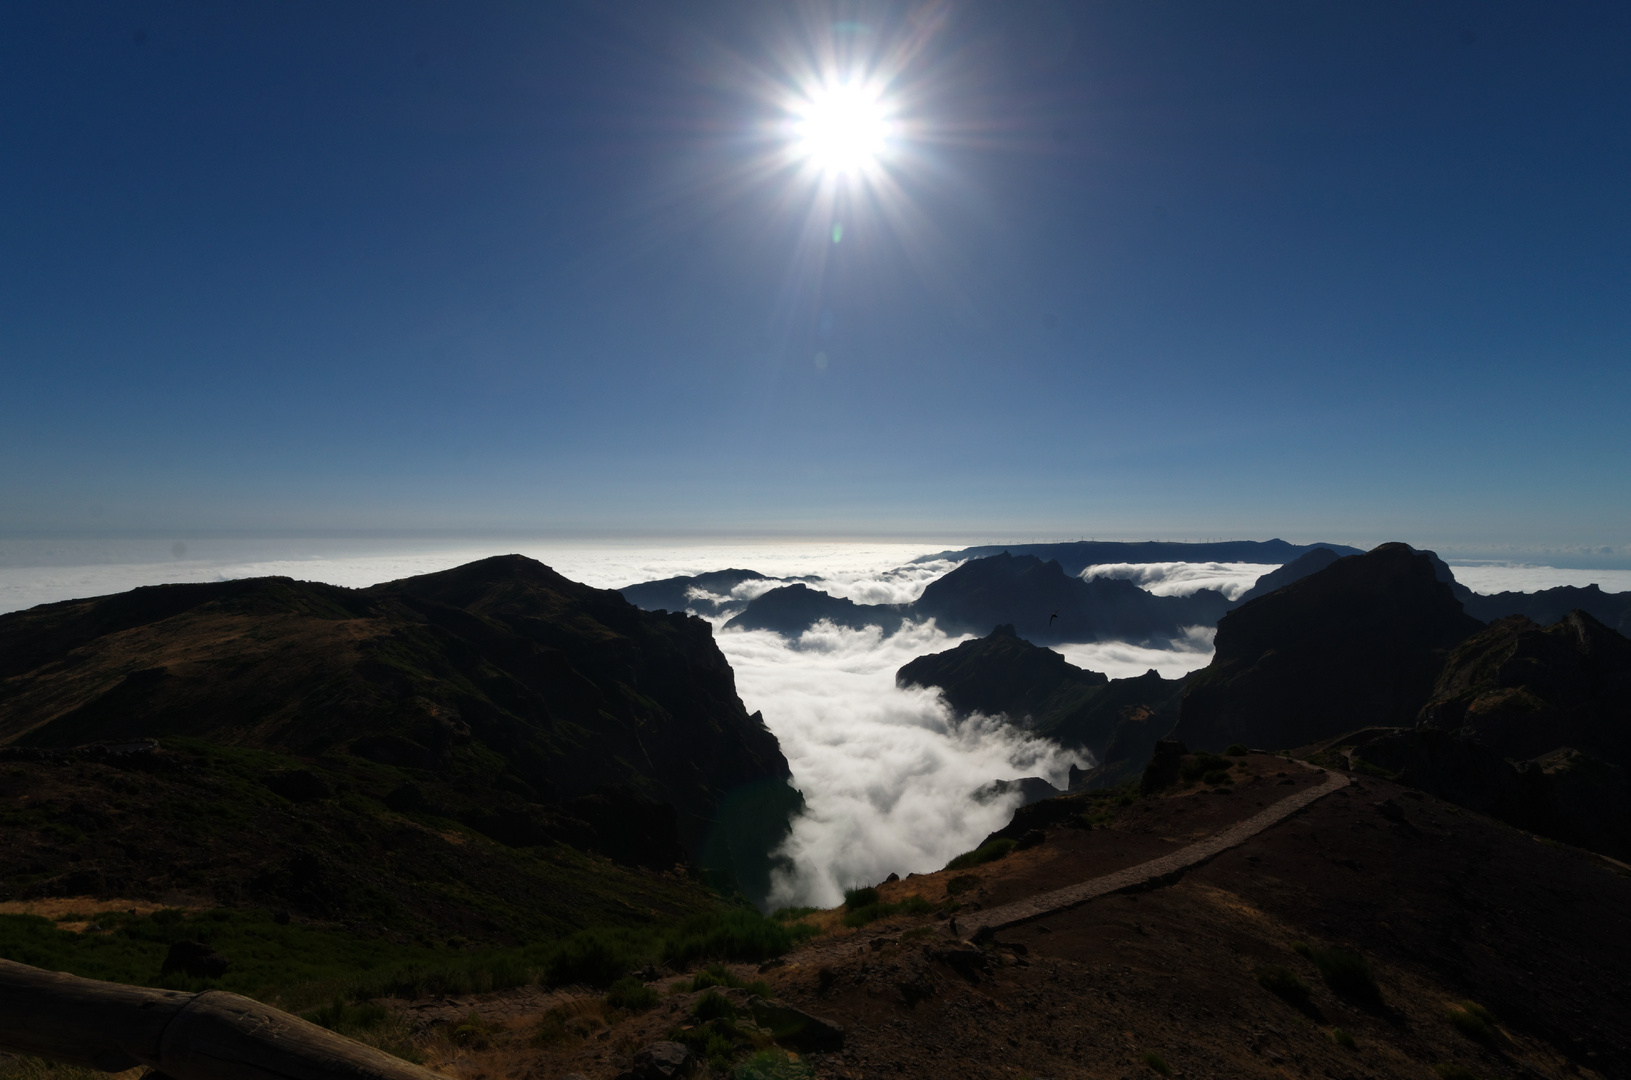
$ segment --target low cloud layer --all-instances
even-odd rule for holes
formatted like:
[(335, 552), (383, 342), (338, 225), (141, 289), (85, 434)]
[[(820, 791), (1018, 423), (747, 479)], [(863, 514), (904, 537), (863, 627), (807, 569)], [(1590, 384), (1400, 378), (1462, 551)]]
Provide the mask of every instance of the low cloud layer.
[(1505, 563), (1452, 564), (1451, 569), (1456, 579), (1474, 592), (1487, 595), (1503, 592), (1534, 592), (1560, 586), (1582, 587), (1596, 583), (1605, 592), (1631, 591), (1631, 570), (1567, 569), (1545, 566)]
[(1212, 661), (1215, 627), (1189, 627), (1185, 636), (1172, 642), (1169, 648), (1150, 647), (1122, 642), (1100, 642), (1049, 646), (1076, 666), (1106, 674), (1113, 679), (1137, 677), (1154, 668), (1163, 678), (1173, 679), (1206, 666)]
[(1128, 563), (1098, 564), (1085, 568), (1080, 575), (1084, 581), (1101, 577), (1131, 581), (1152, 594), (1166, 596), (1188, 596), (1202, 589), (1214, 589), (1232, 601), (1251, 588), (1259, 577), (1278, 568), (1278, 564), (1234, 563), (1205, 562), (1201, 563), (1169, 562), (1165, 563)]
[(1087, 765), (1086, 757), (1029, 737), (1004, 723), (978, 718), (956, 724), (934, 691), (897, 689), (894, 672), (909, 659), (958, 644), (929, 625), (911, 625), (887, 639), (876, 629), (856, 631), (820, 624), (792, 642), (768, 631), (722, 632), (717, 639), (736, 672), (739, 692), (750, 709), (760, 710), (779, 739), (809, 809), (797, 822), (786, 849), (796, 868), (774, 882), (773, 905), (840, 903), (844, 888), (879, 882), (890, 873), (933, 872), (1010, 820), (1017, 796), (977, 803), (971, 794), (991, 781), (1039, 775), (1063, 787), (1070, 764)]

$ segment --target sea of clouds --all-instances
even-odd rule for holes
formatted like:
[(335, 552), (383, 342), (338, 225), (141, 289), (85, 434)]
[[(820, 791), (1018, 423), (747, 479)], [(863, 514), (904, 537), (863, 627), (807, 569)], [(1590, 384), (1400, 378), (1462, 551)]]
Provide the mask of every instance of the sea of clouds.
[[(981, 802), (971, 796), (993, 780), (1040, 776), (1061, 787), (1071, 764), (1090, 765), (1083, 757), (987, 717), (957, 722), (934, 692), (896, 687), (894, 672), (911, 659), (961, 643), (929, 624), (910, 624), (894, 635), (819, 626), (791, 641), (768, 631), (722, 631), (716, 618), (717, 641), (733, 667), (742, 699), (777, 735), (807, 805), (786, 847), (794, 869), (776, 880), (773, 903), (832, 905), (847, 887), (939, 868), (1008, 820), (1018, 795)], [(193, 541), (0, 541), (0, 612), (154, 584), (277, 575), (357, 587), (443, 569), (494, 554), (517, 552), (541, 560), (569, 578), (603, 588), (727, 568), (751, 569), (776, 578), (804, 580), (813, 587), (863, 603), (907, 603), (958, 564), (954, 561), (911, 562), (945, 546), (869, 543), (636, 544), (543, 542), (393, 543), (363, 540), (201, 540)], [(1153, 669), (1171, 679), (1210, 663), (1213, 629), (1196, 628), (1163, 649), (1106, 641), (1057, 647), (1072, 663), (1122, 679)], [(1121, 577), (1166, 596), (1214, 587), (1235, 598), (1272, 567), (1237, 563), (1168, 563), (1091, 566), (1083, 576)], [(1608, 591), (1631, 590), (1631, 571), (1585, 571), (1507, 563), (1454, 565), (1457, 578), (1482, 593), (1597, 582)], [(748, 582), (737, 599), (748, 599), (776, 583)]]
[(1168, 562), (1164, 563), (1121, 563), (1092, 565), (1083, 570), (1080, 576), (1086, 581), (1101, 577), (1128, 580), (1158, 596), (1187, 596), (1203, 589), (1211, 589), (1221, 592), (1232, 601), (1251, 588), (1261, 576), (1279, 568), (1277, 564), (1201, 562), (1197, 563)]

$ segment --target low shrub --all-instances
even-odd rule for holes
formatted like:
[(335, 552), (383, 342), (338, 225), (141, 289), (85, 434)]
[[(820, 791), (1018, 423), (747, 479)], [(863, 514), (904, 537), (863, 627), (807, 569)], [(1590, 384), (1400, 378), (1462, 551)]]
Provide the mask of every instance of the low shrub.
[(1308, 1015), (1315, 1015), (1316, 1009), (1312, 1002), (1310, 988), (1296, 974), (1286, 967), (1275, 965), (1267, 965), (1258, 968), (1255, 973), (1259, 985), (1278, 996), (1294, 1007)]
[(1473, 1001), (1463, 1001), (1450, 1007), (1448, 1011), (1448, 1019), (1461, 1033), (1476, 1041), (1490, 1045), (1504, 1041), (1504, 1037), (1497, 1025), (1492, 1014), (1482, 1006)]
[(1434, 1070), (1442, 1080), (1479, 1080), (1476, 1074), (1464, 1067), (1453, 1063), (1440, 1063), (1433, 1066)]
[(571, 936), (560, 943), (546, 964), (545, 978), (552, 985), (579, 984), (598, 987), (608, 987), (643, 960), (637, 942), (629, 940), (626, 936), (603, 931), (582, 931)]
[(1383, 1006), (1380, 990), (1368, 963), (1362, 956), (1339, 949), (1304, 946), (1298, 951), (1312, 962), (1329, 988), (1336, 994), (1370, 1009), (1380, 1011)]
[(981, 879), (976, 875), (960, 875), (949, 880), (946, 886), (946, 892), (950, 895), (959, 895), (978, 886)]
[(1227, 770), (1232, 763), (1225, 758), (1206, 751), (1198, 751), (1182, 762), (1179, 769), (1180, 778), (1187, 784), (1192, 784), (1207, 774)]
[(1215, 770), (1204, 774), (1201, 778), (1202, 782), (1211, 785), (1229, 785), (1235, 782), (1231, 774), (1224, 770)]
[(658, 1004), (660, 998), (656, 991), (635, 977), (625, 976), (612, 984), (606, 997), (607, 1006), (632, 1013), (647, 1012)]
[(719, 1019), (737, 1020), (738, 1011), (731, 1000), (710, 989), (693, 1006), (692, 1013), (701, 1022)]
[(848, 910), (854, 910), (879, 903), (880, 897), (876, 887), (869, 886), (846, 890), (844, 898), (844, 907)]
[(1358, 1048), (1356, 1042), (1351, 1034), (1340, 1028), (1335, 1028), (1331, 1033), (1331, 1037), (1336, 1044), (1351, 1050)]
[(944, 870), (965, 870), (1004, 858), (1018, 845), (1016, 840), (1005, 838), (998, 838), (987, 842), (975, 849), (955, 857), (945, 866)]
[(731, 909), (690, 917), (665, 936), (661, 951), (661, 960), (670, 967), (684, 968), (703, 960), (721, 960), (741, 962), (762, 962), (790, 951), (796, 944), (816, 935), (819, 931), (806, 924), (776, 922), (751, 909)]
[(1246, 756), (1249, 752), (1248, 748), (1239, 742), (1231, 744), (1225, 751), (1225, 755), (1235, 757)]
[(1172, 1076), (1172, 1070), (1166, 1061), (1159, 1055), (1153, 1052), (1144, 1052), (1140, 1059), (1147, 1067), (1164, 1076)]

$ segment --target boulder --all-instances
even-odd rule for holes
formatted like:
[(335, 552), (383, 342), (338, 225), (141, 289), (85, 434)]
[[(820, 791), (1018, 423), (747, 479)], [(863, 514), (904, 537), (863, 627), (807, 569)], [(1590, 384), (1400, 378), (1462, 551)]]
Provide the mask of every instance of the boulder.
[(1178, 781), (1183, 756), (1189, 751), (1181, 741), (1164, 739), (1156, 742), (1153, 754), (1145, 768), (1140, 786), (1141, 794), (1148, 795), (1173, 785)]
[(619, 1080), (672, 1080), (685, 1076), (692, 1059), (691, 1051), (681, 1043), (670, 1041), (661, 1041), (649, 1045), (635, 1055), (632, 1069), (620, 1076)]
[(771, 1002), (755, 997), (749, 1003), (756, 1024), (769, 1030), (776, 1042), (804, 1051), (828, 1051), (842, 1049), (846, 1033), (842, 1026), (783, 1003)]

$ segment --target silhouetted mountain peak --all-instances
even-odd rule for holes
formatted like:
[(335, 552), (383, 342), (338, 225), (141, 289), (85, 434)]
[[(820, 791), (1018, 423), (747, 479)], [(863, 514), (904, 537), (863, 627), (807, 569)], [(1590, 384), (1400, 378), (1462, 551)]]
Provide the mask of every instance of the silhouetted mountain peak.
[(1480, 629), (1438, 574), (1436, 555), (1391, 542), (1362, 555), (1338, 559), (1324, 569), (1234, 609), (1219, 621), (1213, 664), (1191, 677), (1175, 736), (1190, 746), (1215, 749), (1236, 741), (1273, 748), (1297, 746), (1367, 726), (1409, 724), (1425, 700), (1448, 650)]

